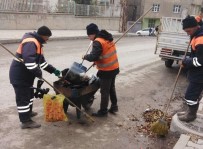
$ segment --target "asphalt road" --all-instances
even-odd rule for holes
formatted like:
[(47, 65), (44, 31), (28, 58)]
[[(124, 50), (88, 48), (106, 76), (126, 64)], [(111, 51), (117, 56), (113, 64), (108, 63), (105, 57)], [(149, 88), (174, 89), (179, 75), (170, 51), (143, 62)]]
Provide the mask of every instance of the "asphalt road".
[[(32, 149), (37, 148), (41, 149), (64, 148), (88, 148), (92, 149), (101, 148), (110, 149), (127, 148), (131, 149), (140, 148), (150, 148), (154, 149), (161, 148), (170, 148), (175, 144), (177, 137), (173, 134), (164, 140), (152, 139), (137, 132), (136, 127), (143, 123), (142, 112), (147, 108), (163, 108), (169, 96), (173, 82), (175, 78), (178, 68), (177, 64), (171, 69), (165, 68), (164, 63), (158, 56), (154, 54), (156, 39), (155, 37), (127, 37), (119, 41), (117, 45), (118, 54), (120, 65), (120, 73), (117, 78), (116, 83), (117, 92), (118, 96), (119, 112), (117, 115), (110, 115), (106, 118), (96, 118), (96, 122), (92, 124), (82, 125), (77, 123), (75, 112), (75, 108), (71, 107), (68, 112), (69, 116), (69, 122), (46, 123), (43, 119), (43, 111), (42, 100), (38, 99), (34, 101), (34, 110), (40, 114), (33, 119), (41, 123), (42, 127), (40, 129), (32, 130), (21, 130), (19, 126), (20, 125), (15, 104), (15, 97), (13, 89), (9, 83), (9, 79), (8, 75), (9, 71), (9, 67), (13, 57), (1, 48), (0, 51), (0, 92), (1, 96), (0, 105), (1, 118), (0, 125), (0, 146), (5, 149), (10, 148), (15, 148), (19, 149), (26, 148)], [(46, 61), (61, 70), (70, 67), (73, 62), (80, 62), (82, 61), (81, 57), (86, 51), (90, 41), (86, 39), (81, 40), (52, 41), (45, 45), (44, 50)], [(186, 80), (184, 74), (182, 74), (179, 80), (175, 95), (180, 96), (183, 94), (186, 86)], [(95, 94), (96, 99), (90, 112), (98, 110), (100, 99), (99, 91)], [(180, 108), (181, 101), (174, 100), (170, 109), (171, 113)], [(44, 72), (43, 77), (51, 83), (57, 80), (55, 76)], [(6, 47), (15, 53), (18, 44), (7, 44)], [(133, 114), (139, 121), (130, 121), (128, 117)], [(96, 68), (91, 68), (88, 74), (96, 74)], [(86, 61), (83, 64), (88, 67), (92, 64)], [(49, 87), (48, 85), (44, 84), (43, 87)], [(49, 93), (54, 93), (52, 89)]]

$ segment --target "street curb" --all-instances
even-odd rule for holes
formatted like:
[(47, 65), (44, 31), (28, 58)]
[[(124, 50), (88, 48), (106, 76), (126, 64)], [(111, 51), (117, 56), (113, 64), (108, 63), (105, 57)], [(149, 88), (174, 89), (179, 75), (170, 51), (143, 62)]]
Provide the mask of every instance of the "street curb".
[(203, 149), (203, 142), (202, 138), (200, 138), (196, 136), (194, 136), (190, 134), (181, 134), (181, 135), (178, 141), (173, 148), (174, 149)]
[[(53, 41), (64, 40), (68, 40), (81, 39), (85, 39), (88, 37), (86, 36), (74, 36), (72, 37), (53, 37), (49, 39), (49, 41)], [(21, 39), (9, 39), (7, 40), (0, 40), (0, 43), (5, 44), (7, 44), (20, 43)]]
[(184, 148), (187, 144), (190, 139), (190, 136), (184, 135), (186, 134), (181, 134), (181, 135), (178, 141), (173, 148), (174, 149), (184, 149)]
[[(88, 39), (88, 37), (86, 36), (73, 36), (71, 37), (52, 37), (48, 40), (52, 41), (67, 40), (83, 39)], [(20, 43), (21, 39), (6, 39), (4, 40), (0, 40), (0, 43), (5, 44), (9, 44)], [(132, 34), (129, 34), (125, 35), (125, 37), (137, 37), (137, 35)], [(122, 34), (117, 34), (113, 35), (114, 38), (118, 38), (122, 36)]]
[[(203, 137), (203, 133), (200, 133), (191, 129), (190, 129), (184, 125), (183, 124), (178, 118), (177, 114), (175, 114), (172, 119), (170, 130), (173, 132), (179, 132), (180, 134), (183, 133), (189, 133), (197, 135)], [(202, 118), (203, 116), (202, 114), (197, 113), (197, 117), (198, 117)]]
[(7, 39), (5, 40), (0, 40), (0, 43), (5, 44), (19, 43), (20, 41), (20, 39)]

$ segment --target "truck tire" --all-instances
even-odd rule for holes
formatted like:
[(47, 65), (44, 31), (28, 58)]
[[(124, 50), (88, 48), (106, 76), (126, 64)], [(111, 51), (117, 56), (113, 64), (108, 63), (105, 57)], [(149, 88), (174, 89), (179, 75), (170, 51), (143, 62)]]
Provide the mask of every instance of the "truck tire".
[(175, 60), (169, 60), (171, 59), (165, 61), (165, 65), (167, 68), (171, 68), (174, 61)]

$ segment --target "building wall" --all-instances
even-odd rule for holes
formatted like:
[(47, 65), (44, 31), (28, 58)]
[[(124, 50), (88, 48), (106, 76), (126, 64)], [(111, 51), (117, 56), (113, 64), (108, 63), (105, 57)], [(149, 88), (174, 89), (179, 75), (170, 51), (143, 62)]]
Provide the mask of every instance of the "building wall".
[[(150, 27), (148, 26), (149, 22), (149, 18), (144, 18), (142, 22), (142, 29)], [(160, 25), (160, 19), (159, 18), (157, 19), (156, 17), (155, 22), (154, 28), (155, 27), (159, 25)]]
[(76, 17), (73, 15), (62, 14), (58, 14), (36, 13), (37, 14), (31, 13), (2, 13), (1, 11), (0, 16), (0, 29), (4, 30), (5, 29), (13, 29), (17, 30), (24, 29), (36, 29), (40, 26), (42, 25), (46, 25), (50, 27), (52, 29), (63, 29), (76, 30), (85, 29), (86, 25), (93, 22), (94, 23), (98, 24), (99, 27), (104, 29), (118, 31), (119, 29), (119, 17), (83, 17)]
[[(154, 4), (158, 4), (160, 5), (160, 9), (159, 12), (155, 12), (151, 11), (143, 18), (142, 23), (142, 28), (146, 28), (148, 27), (148, 23), (150, 19), (155, 19), (155, 26), (159, 25), (161, 16), (162, 17), (184, 17), (188, 15), (196, 15), (199, 13), (201, 6), (203, 2), (203, 0), (166, 0), (142, 0), (142, 5), (141, 3), (143, 10), (142, 8), (142, 13), (143, 13), (149, 10), (153, 5)], [(181, 9), (180, 13), (174, 13), (173, 10), (174, 5), (181, 5)]]

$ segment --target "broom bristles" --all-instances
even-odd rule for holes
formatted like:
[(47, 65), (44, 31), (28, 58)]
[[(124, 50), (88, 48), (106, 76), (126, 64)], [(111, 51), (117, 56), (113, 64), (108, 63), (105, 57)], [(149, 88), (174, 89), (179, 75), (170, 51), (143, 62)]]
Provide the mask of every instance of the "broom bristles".
[(156, 122), (152, 123), (150, 130), (154, 133), (155, 133), (160, 136), (164, 136), (168, 134), (168, 130), (169, 130), (168, 124), (165, 120), (161, 119), (157, 120)]

